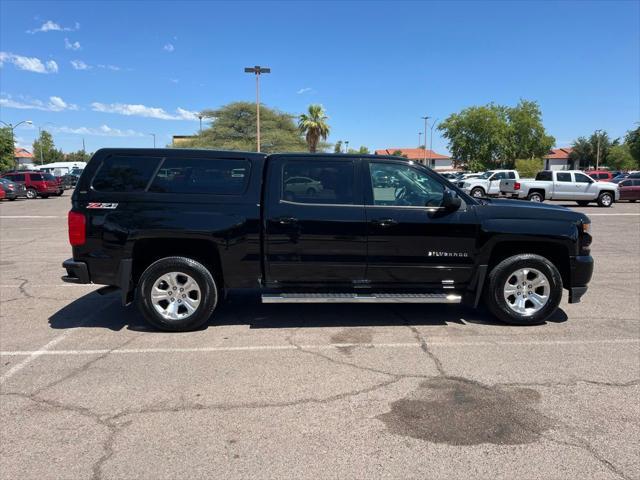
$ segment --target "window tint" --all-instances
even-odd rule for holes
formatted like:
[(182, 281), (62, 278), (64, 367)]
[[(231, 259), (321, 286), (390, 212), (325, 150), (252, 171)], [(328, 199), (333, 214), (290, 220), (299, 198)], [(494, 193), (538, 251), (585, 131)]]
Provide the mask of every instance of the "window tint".
[(355, 178), (353, 161), (332, 161), (310, 160), (308, 161), (290, 161), (283, 164), (282, 171), (282, 199), (302, 203), (349, 204), (355, 204), (354, 184)]
[(551, 181), (552, 179), (552, 172), (550, 171), (541, 171), (536, 175), (535, 180), (542, 181)]
[(150, 180), (161, 159), (153, 157), (117, 156), (111, 156), (104, 161), (93, 180), (93, 186), (96, 190), (108, 192), (138, 192), (143, 191)]
[(45, 180), (51, 181), (55, 181), (55, 177), (51, 174), (50, 173), (41, 174)]
[(589, 177), (594, 178), (592, 179), (597, 179), (597, 174), (589, 174)]
[(591, 181), (589, 177), (581, 173), (575, 173), (575, 181), (579, 183), (591, 183)]
[(7, 179), (8, 177), (11, 181), (18, 182), (24, 182), (25, 180), (25, 175), (23, 174), (14, 174), (10, 175), (7, 175)]
[(633, 180), (633, 186), (640, 186), (640, 180)]
[(373, 191), (373, 205), (403, 206), (427, 206), (438, 207), (442, 204), (444, 189), (444, 185), (423, 172), (406, 165), (386, 163), (378, 163), (372, 162), (370, 165), (371, 183)]
[(30, 181), (41, 181), (43, 180), (43, 176), (41, 174), (37, 173), (30, 173), (29, 175), (30, 177)]
[(620, 188), (621, 187), (632, 186), (632, 182), (631, 180), (627, 180), (619, 183)]
[(557, 173), (557, 181), (560, 182), (572, 182), (571, 174), (569, 173)]
[(516, 172), (508, 172), (508, 178), (510, 179), (514, 179), (516, 178), (515, 173)]
[(249, 180), (250, 162), (244, 159), (186, 158), (167, 158), (162, 165), (149, 189), (150, 192), (163, 193), (206, 194), (231, 195), (243, 193)]

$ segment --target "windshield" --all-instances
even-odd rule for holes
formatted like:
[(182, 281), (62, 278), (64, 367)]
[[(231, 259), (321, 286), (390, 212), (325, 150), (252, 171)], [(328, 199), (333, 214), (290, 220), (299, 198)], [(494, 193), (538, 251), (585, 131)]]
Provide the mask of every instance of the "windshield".
[(493, 171), (488, 171), (484, 173), (478, 178), (484, 179), (487, 179), (492, 176), (495, 172)]

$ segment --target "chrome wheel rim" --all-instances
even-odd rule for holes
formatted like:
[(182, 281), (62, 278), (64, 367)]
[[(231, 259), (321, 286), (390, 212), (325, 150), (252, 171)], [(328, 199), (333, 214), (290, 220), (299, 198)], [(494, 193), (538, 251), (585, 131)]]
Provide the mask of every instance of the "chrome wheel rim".
[(612, 201), (612, 199), (610, 195), (608, 194), (604, 194), (601, 199), (603, 205), (608, 206), (610, 206)]
[(33, 190), (29, 189), (26, 193), (26, 197), (29, 199), (34, 199), (37, 195)]
[(534, 194), (530, 197), (530, 201), (534, 202), (538, 202), (538, 203), (542, 201), (542, 199), (540, 195), (538, 194)]
[(548, 278), (539, 270), (532, 268), (524, 268), (514, 271), (507, 279), (503, 288), (503, 296), (508, 307), (514, 312), (522, 316), (530, 316), (538, 312), (548, 303), (551, 289)]
[(481, 190), (479, 189), (475, 189), (474, 191), (473, 189), (472, 196), (475, 198), (479, 198), (483, 196), (483, 194)]
[(152, 305), (157, 313), (163, 318), (167, 320), (181, 320), (190, 317), (197, 309), (201, 301), (201, 290), (197, 282), (189, 275), (182, 272), (169, 272), (159, 277), (153, 284), (150, 295)]

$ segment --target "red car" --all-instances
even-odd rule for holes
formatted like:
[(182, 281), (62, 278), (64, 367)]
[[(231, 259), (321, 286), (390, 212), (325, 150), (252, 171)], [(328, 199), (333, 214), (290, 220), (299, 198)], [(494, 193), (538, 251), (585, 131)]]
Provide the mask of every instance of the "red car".
[(627, 178), (619, 183), (618, 185), (620, 193), (620, 200), (627, 200), (631, 202), (635, 202), (636, 200), (640, 200), (640, 178)]
[(608, 182), (612, 180), (615, 176), (614, 173), (607, 170), (594, 170), (586, 172), (589, 176), (590, 177), (597, 181), (603, 181)]
[(3, 189), (0, 188), (0, 200), (2, 200), (6, 198), (6, 195)]
[(2, 177), (10, 180), (15, 183), (21, 183), (25, 185), (27, 198), (32, 199), (37, 197), (46, 198), (52, 195), (58, 194), (59, 188), (54, 178), (50, 180), (45, 177), (51, 177), (51, 175), (38, 172), (26, 171), (21, 171), (17, 172), (10, 172), (2, 175)]

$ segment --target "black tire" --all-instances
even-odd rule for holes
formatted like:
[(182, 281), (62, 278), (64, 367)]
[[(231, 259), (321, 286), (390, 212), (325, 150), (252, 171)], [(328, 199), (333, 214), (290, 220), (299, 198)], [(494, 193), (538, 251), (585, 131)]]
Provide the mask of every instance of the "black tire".
[(610, 192), (602, 192), (598, 197), (597, 202), (600, 208), (601, 207), (607, 208), (612, 206), (614, 202), (614, 197), (612, 193)]
[(63, 190), (59, 190), (55, 195), (57, 196), (61, 196), (63, 194)]
[(39, 196), (43, 199), (47, 199), (49, 196), (49, 194), (43, 194)]
[(316, 193), (315, 189), (312, 188), (308, 188), (306, 194), (307, 192), (307, 195), (311, 196), (316, 194)]
[(577, 204), (580, 206), (588, 206), (590, 202), (589, 201), (579, 200), (578, 199)]
[[(491, 270), (484, 288), (484, 300), (491, 313), (505, 323), (516, 325), (534, 325), (542, 323), (554, 313), (561, 301), (563, 285), (561, 275), (555, 266), (547, 259), (541, 256), (533, 254), (520, 254), (504, 259)], [(515, 271), (524, 268), (531, 268), (537, 270), (546, 276), (550, 289), (547, 302), (540, 310), (529, 315), (520, 314), (511, 309), (504, 297), (504, 286)]]
[(530, 193), (529, 193), (528, 197), (527, 197), (529, 201), (534, 202), (540, 203), (544, 201), (544, 195), (540, 192), (535, 191)]
[(8, 199), (10, 201), (14, 201), (18, 198), (17, 197), (13, 197)]
[[(218, 300), (218, 288), (210, 271), (200, 263), (190, 258), (176, 256), (163, 258), (150, 265), (143, 273), (138, 284), (136, 294), (136, 301), (139, 309), (147, 321), (158, 329), (169, 331), (188, 331), (196, 329), (208, 321), (216, 307)], [(156, 281), (163, 275), (170, 272), (177, 272), (186, 274), (192, 277), (197, 283), (201, 293), (201, 301), (194, 313), (184, 319), (174, 320), (167, 319), (155, 310), (150, 298), (151, 289)]]
[(33, 199), (37, 198), (38, 194), (37, 195), (37, 190), (33, 188), (27, 188), (26, 194), (26, 198), (29, 199)]
[(483, 197), (486, 195), (484, 189), (480, 187), (476, 187), (471, 190), (470, 195), (475, 198), (478, 198)]

